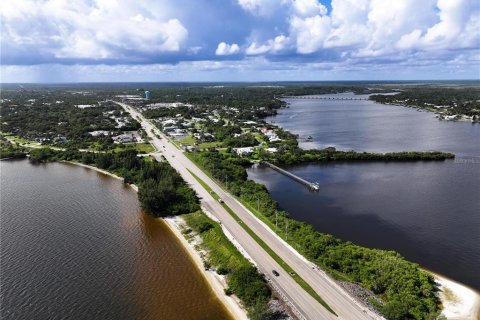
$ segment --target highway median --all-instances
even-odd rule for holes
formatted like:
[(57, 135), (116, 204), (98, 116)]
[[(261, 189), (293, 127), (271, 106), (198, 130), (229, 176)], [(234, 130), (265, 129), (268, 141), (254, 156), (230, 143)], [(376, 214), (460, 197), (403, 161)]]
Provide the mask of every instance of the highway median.
[[(330, 312), (336, 316), (338, 315), (335, 312), (320, 296), (305, 280), (301, 277), (280, 257), (251, 229), (247, 226), (229, 206), (223, 202), (220, 202), (222, 206), (257, 243), (287, 272), (300, 286), (324, 307)], [(201, 179), (191, 171), (187, 169), (192, 176), (216, 199), (220, 199), (218, 195)]]

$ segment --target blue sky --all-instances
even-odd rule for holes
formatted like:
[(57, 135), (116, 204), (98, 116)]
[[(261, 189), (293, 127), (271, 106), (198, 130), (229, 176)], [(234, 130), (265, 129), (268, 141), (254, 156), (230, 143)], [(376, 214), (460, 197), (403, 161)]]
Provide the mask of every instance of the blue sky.
[(0, 7), (1, 39), (1, 82), (79, 82), (102, 81), (215, 81), (364, 80), (457, 79), (480, 79), (480, 1), (474, 0), (209, 0), (158, 0), (154, 1), (132, 0), (3, 0)]

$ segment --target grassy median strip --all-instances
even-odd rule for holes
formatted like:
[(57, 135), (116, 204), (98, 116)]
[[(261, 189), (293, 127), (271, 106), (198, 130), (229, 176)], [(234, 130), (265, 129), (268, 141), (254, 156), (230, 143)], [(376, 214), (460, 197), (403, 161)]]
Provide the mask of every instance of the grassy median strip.
[[(230, 207), (224, 203), (220, 203), (224, 208), (243, 228), (275, 261), (280, 264), (285, 271), (289, 273), (296, 282), (307, 292), (331, 313), (337, 316), (337, 315), (331, 308), (316, 292), (305, 280), (301, 277), (280, 257), (255, 233), (246, 225)], [(187, 169), (198, 182), (213, 196), (217, 199), (219, 199), (218, 195), (212, 191), (212, 190), (205, 182), (192, 172)]]

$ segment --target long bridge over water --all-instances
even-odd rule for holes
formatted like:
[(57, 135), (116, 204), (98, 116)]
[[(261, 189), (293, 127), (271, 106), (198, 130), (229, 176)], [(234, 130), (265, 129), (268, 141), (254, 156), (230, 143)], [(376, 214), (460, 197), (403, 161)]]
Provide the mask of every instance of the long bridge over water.
[(296, 99), (315, 100), (368, 100), (368, 98), (351, 97), (331, 97), (311, 96), (281, 96), (278, 98), (291, 99)]
[(271, 163), (264, 161), (263, 164), (265, 164), (271, 168), (301, 183), (308, 187), (311, 190), (318, 191), (319, 189), (319, 184), (314, 182), (310, 182), (298, 176), (294, 175), (294, 174), (275, 165)]

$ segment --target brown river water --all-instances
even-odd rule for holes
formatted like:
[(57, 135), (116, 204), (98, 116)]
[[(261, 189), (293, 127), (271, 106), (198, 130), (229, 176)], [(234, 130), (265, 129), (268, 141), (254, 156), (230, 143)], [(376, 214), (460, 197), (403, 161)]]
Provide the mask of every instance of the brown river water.
[(0, 161), (1, 179), (1, 244), (0, 275), (1, 290), (0, 313), (2, 319), (219, 319), (231, 319), (229, 313), (215, 295), (178, 240), (163, 222), (142, 213), (135, 192), (116, 179), (82, 167), (57, 163), (35, 166), (23, 161)]

